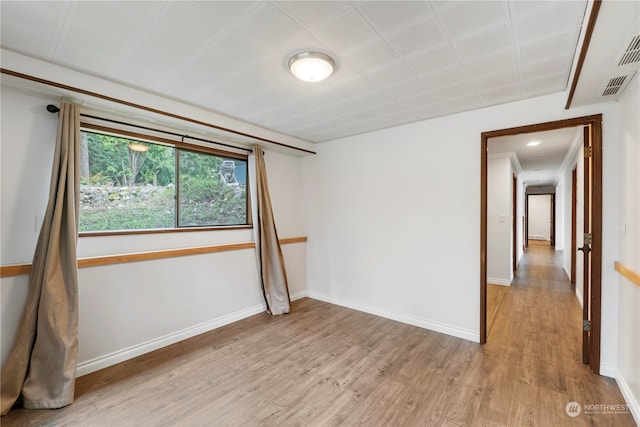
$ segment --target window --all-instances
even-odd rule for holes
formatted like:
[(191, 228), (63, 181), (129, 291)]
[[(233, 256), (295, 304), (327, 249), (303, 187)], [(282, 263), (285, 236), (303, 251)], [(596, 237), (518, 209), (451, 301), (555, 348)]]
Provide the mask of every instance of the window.
[(87, 232), (225, 226), (248, 224), (247, 171), (247, 157), (239, 154), (215, 151), (195, 146), (153, 143), (130, 137), (83, 130), (81, 134), (80, 161), (80, 199), (79, 232)]

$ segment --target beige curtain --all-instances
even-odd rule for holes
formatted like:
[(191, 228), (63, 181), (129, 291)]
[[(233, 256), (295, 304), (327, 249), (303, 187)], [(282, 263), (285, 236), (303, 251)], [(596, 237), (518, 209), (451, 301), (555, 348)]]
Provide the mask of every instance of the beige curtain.
[(20, 326), (11, 352), (2, 368), (1, 379), (1, 412), (4, 416), (21, 396), (24, 408), (58, 408), (68, 405), (73, 402), (76, 371), (78, 342), (78, 299), (77, 258), (76, 254), (79, 193), (78, 150), (80, 137), (79, 122), (79, 106), (62, 102), (59, 117), (58, 132), (51, 179), (49, 200), (33, 259), (27, 299)]
[(289, 313), (290, 309), (290, 299), (284, 261), (275, 225), (271, 203), (263, 152), (261, 147), (257, 145), (253, 147), (253, 155), (255, 175), (253, 185), (255, 196), (253, 210), (253, 226), (258, 270), (265, 300), (267, 304), (267, 311), (274, 315)]

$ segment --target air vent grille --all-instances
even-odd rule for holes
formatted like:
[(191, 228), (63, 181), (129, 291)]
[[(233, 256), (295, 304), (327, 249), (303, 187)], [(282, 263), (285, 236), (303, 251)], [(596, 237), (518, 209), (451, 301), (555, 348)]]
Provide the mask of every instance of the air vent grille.
[(618, 63), (618, 66), (622, 66), (640, 61), (640, 34), (632, 38)]
[(626, 74), (625, 76), (621, 76), (612, 78), (607, 85), (604, 90), (602, 96), (606, 96), (613, 95), (617, 94), (620, 89), (623, 85), (627, 77)]

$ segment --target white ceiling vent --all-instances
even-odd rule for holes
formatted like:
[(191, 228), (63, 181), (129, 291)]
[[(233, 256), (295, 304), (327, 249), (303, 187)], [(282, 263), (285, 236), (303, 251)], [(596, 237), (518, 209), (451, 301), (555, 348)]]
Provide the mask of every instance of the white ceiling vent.
[(602, 93), (602, 97), (603, 96), (617, 95), (627, 78), (625, 74), (624, 76), (615, 77), (611, 79), (607, 84)]
[(626, 49), (619, 55), (618, 66), (623, 66), (635, 63), (640, 62), (640, 35), (632, 36), (626, 45)]
[(636, 34), (627, 38), (623, 44), (621, 49), (615, 59), (609, 70), (609, 74), (608, 79), (603, 82), (600, 91), (601, 97), (619, 97), (633, 78), (640, 66), (640, 34)]

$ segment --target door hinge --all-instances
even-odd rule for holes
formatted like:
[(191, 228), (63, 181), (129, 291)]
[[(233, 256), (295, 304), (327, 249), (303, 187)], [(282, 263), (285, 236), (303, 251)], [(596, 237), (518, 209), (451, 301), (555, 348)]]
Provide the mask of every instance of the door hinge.
[(592, 153), (592, 147), (590, 146), (586, 147), (584, 147), (584, 157), (587, 158), (591, 157)]
[(585, 233), (583, 236), (583, 243), (586, 245), (591, 245), (592, 243), (592, 237), (591, 233)]
[(590, 320), (583, 320), (583, 331), (587, 331), (587, 332), (591, 331), (591, 324)]

